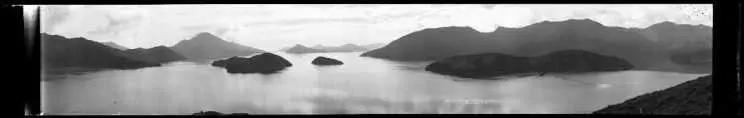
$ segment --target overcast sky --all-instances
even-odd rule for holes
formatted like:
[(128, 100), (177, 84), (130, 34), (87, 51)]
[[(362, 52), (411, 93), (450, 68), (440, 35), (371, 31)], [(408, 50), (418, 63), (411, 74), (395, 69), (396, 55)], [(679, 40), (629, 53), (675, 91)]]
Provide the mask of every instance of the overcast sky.
[(559, 20), (588, 18), (609, 26), (644, 28), (652, 24), (664, 21), (670, 21), (683, 24), (700, 24), (712, 26), (712, 4), (686, 5), (633, 5), (629, 4), (617, 5), (510, 5), (506, 4), (492, 5), (449, 5), (445, 4), (429, 5), (391, 5), (379, 4), (355, 5), (351, 4), (337, 5), (308, 4), (306, 5), (139, 5), (135, 6), (125, 5), (52, 5), (41, 6), (41, 27), (43, 32), (71, 37), (81, 37), (102, 42), (111, 41), (129, 48), (141, 47), (146, 48), (162, 45), (171, 46), (200, 32), (210, 32), (226, 40), (249, 46), (271, 51), (297, 44), (310, 46), (320, 44), (333, 46), (349, 43), (361, 44), (380, 43), (387, 43), (409, 33), (426, 28), (449, 26), (469, 26), (482, 32), (492, 32), (496, 26), (509, 27), (519, 27), (545, 20), (555, 21)]

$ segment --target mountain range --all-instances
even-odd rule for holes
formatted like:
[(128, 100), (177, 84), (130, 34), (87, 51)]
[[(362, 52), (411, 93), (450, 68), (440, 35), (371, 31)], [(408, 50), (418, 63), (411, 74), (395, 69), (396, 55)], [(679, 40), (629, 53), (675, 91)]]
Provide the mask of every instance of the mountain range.
[[(482, 33), (468, 27), (445, 27), (425, 29), (411, 33), (391, 42), (384, 47), (367, 52), (361, 55), (371, 57), (402, 61), (434, 61), (453, 56), (486, 53), (501, 53), (510, 55), (531, 57), (561, 50), (577, 49), (625, 59), (638, 69), (698, 73), (707, 72), (712, 69), (698, 69), (707, 67), (691, 67), (671, 61), (671, 56), (681, 52), (689, 52), (689, 50), (697, 50), (710, 49), (709, 43), (698, 43), (712, 41), (709, 31), (710, 27), (685, 25), (664, 22), (653, 25), (643, 29), (633, 28), (626, 28), (605, 26), (595, 21), (587, 19), (572, 19), (563, 21), (545, 21), (518, 28), (512, 28), (498, 27), (494, 32)], [(678, 37), (686, 37), (683, 39), (674, 39)]]
[(365, 51), (369, 50), (367, 48), (354, 44), (343, 44), (345, 45), (337, 46), (327, 46), (317, 45), (311, 48), (317, 49), (324, 50), (328, 52), (352, 52)]
[(43, 51), (42, 60), (43, 66), (48, 69), (55, 68), (66, 68), (70, 67), (79, 68), (106, 68), (127, 69), (156, 66), (159, 66), (160, 64), (147, 61), (141, 58), (137, 55), (104, 45), (104, 44), (83, 38), (73, 38), (69, 39), (62, 36), (42, 33), (41, 38), (43, 40), (42, 47), (42, 53)]
[(284, 51), (288, 53), (314, 53), (327, 52), (327, 51), (320, 49), (318, 49), (310, 48), (300, 44), (297, 44), (292, 47), (288, 48), (285, 50)]
[(385, 45), (383, 44), (371, 44), (362, 46), (354, 44), (346, 44), (339, 46), (330, 46), (316, 45), (311, 47), (307, 47), (303, 45), (297, 44), (292, 47), (282, 49), (282, 51), (284, 51), (290, 53), (313, 53), (334, 52), (357, 52), (370, 50), (364, 46), (366, 46), (372, 48), (379, 47), (379, 45)]
[(187, 58), (167, 47), (163, 46), (158, 46), (156, 47), (150, 48), (148, 49), (140, 48), (125, 50), (125, 52), (128, 52), (136, 55), (140, 58), (146, 61), (154, 63), (165, 63), (175, 61), (185, 60)]
[(128, 69), (154, 66), (158, 66), (162, 63), (184, 60), (188, 59), (193, 60), (215, 59), (236, 56), (247, 56), (255, 53), (264, 51), (230, 42), (225, 41), (209, 33), (200, 33), (196, 36), (188, 40), (181, 41), (172, 47), (158, 46), (146, 49), (144, 48), (128, 49), (112, 42), (98, 42), (81, 38), (73, 38), (69, 39), (62, 36), (43, 33), (42, 38), (43, 41), (42, 46), (44, 54), (43, 62), (45, 67), (50, 68), (105, 68)]

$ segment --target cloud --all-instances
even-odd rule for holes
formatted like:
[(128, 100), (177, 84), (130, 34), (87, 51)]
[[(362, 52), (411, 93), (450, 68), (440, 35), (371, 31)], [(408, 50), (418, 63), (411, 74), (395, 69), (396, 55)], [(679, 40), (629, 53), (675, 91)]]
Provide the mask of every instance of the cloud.
[(245, 24), (246, 27), (250, 27), (260, 25), (302, 25), (306, 24), (327, 23), (373, 23), (374, 21), (367, 18), (355, 17), (352, 17), (348, 18), (313, 18), (295, 19), (291, 19), (275, 21), (268, 21), (254, 22)]
[(105, 34), (107, 33), (112, 34), (110, 33), (116, 34), (119, 32), (131, 29), (136, 27), (141, 24), (143, 19), (142, 16), (138, 16), (123, 18), (115, 18), (110, 15), (105, 16), (108, 20), (108, 24), (102, 28), (97, 30), (93, 30), (86, 33), (91, 34)]
[(143, 23), (147, 22), (145, 18), (147, 14), (145, 10), (134, 7), (117, 7), (109, 9), (105, 9), (106, 12), (105, 17), (107, 19), (108, 23), (104, 26), (98, 29), (87, 32), (89, 34), (112, 34), (116, 35), (120, 32), (136, 28)]
[(44, 20), (41, 28), (55, 27), (55, 32), (71, 36), (84, 36), (94, 40), (109, 40), (130, 47), (145, 47), (176, 43), (199, 32), (210, 32), (226, 39), (232, 39), (242, 44), (270, 50), (279, 48), (285, 45), (298, 44), (312, 45), (322, 43), (332, 45), (338, 45), (346, 43), (372, 43), (392, 41), (408, 33), (423, 29), (447, 26), (469, 26), (483, 32), (491, 32), (496, 26), (519, 27), (546, 20), (561, 20), (579, 18), (590, 18), (608, 26), (631, 27), (645, 27), (654, 23), (668, 20), (683, 24), (704, 24), (712, 26), (712, 5), (636, 5), (632, 4), (614, 5), (514, 5), (504, 4), (488, 5), (454, 4), (417, 5), (406, 4), (384, 5), (380, 4), (368, 5), (345, 4), (343, 5), (153, 5), (131, 6), (127, 5), (83, 6), (55, 6), (66, 9), (42, 12), (42, 18), (56, 17), (52, 20)]
[(41, 11), (40, 11), (42, 15), (41, 16), (41, 30), (45, 32), (53, 32), (57, 26), (67, 20), (67, 18), (69, 15), (70, 10), (69, 10), (68, 6), (63, 6), (49, 5), (51, 6), (46, 6), (40, 7)]

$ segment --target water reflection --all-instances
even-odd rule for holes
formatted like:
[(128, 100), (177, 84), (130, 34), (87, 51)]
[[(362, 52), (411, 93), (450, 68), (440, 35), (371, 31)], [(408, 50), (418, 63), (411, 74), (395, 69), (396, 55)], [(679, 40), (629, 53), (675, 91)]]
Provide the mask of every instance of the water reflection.
[[(189, 114), (204, 110), (211, 110), (229, 113), (275, 114), (335, 114), (358, 113), (587, 113), (611, 104), (615, 104), (644, 93), (666, 88), (702, 75), (644, 71), (630, 71), (580, 74), (571, 75), (549, 74), (542, 77), (526, 77), (497, 80), (483, 80), (459, 79), (465, 81), (455, 81), (457, 77), (438, 75), (424, 71), (422, 67), (431, 62), (400, 62), (364, 57), (358, 57), (359, 53), (326, 53), (297, 55), (276, 53), (292, 62), (293, 66), (275, 74), (228, 74), (224, 69), (211, 66), (207, 63), (179, 62), (167, 64), (161, 67), (146, 68), (134, 70), (106, 70), (78, 75), (56, 76), (60, 78), (42, 82), (42, 107), (46, 114)], [(345, 65), (331, 66), (315, 66), (310, 63), (312, 59), (320, 55), (344, 61)]]

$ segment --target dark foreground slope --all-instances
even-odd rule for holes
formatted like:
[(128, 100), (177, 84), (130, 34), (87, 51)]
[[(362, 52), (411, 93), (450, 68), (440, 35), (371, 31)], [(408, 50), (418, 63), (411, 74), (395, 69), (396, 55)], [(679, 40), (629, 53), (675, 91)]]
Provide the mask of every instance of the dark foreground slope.
[(619, 104), (611, 105), (605, 108), (592, 112), (595, 114), (664, 114), (687, 115), (707, 115), (711, 113), (712, 91), (712, 75), (706, 75), (708, 76), (701, 77), (694, 80), (688, 81), (670, 88), (638, 96)]
[(68, 68), (104, 68), (127, 69), (139, 68), (144, 67), (158, 66), (161, 64), (148, 62), (139, 58), (135, 55), (121, 50), (110, 47), (100, 43), (82, 38), (74, 38), (70, 39), (57, 35), (42, 34), (42, 63), (45, 69)]

